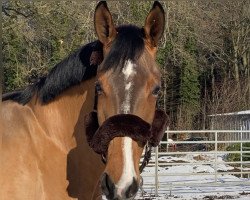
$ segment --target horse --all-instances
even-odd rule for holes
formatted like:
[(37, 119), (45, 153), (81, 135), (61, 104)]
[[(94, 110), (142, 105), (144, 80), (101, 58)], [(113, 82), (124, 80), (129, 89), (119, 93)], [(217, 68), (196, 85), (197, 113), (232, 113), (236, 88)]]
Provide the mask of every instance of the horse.
[[(48, 74), (35, 83), (22, 90), (3, 95), (3, 100), (0, 113), (0, 132), (2, 141), (1, 156), (1, 199), (39, 199), (78, 199), (82, 200), (101, 199), (103, 194), (108, 199), (131, 199), (135, 197), (140, 183), (140, 160), (143, 151), (148, 142), (149, 134), (152, 129), (155, 119), (157, 97), (160, 90), (161, 80), (161, 74), (156, 62), (157, 45), (163, 33), (165, 21), (164, 10), (159, 2), (155, 1), (146, 19), (144, 27), (140, 28), (134, 25), (127, 25), (115, 26), (106, 2), (100, 1), (96, 7), (94, 15), (94, 26), (99, 40), (87, 44), (74, 52), (55, 66)], [(96, 109), (94, 122), (98, 133), (96, 137), (90, 135), (93, 124), (88, 114)], [(102, 133), (109, 135), (111, 129), (116, 131), (106, 144), (105, 148), (100, 143), (104, 137)], [(105, 161), (104, 165), (100, 155), (96, 152), (100, 153)], [(101, 150), (98, 151), (98, 144)], [(165, 127), (161, 126), (161, 131)]]

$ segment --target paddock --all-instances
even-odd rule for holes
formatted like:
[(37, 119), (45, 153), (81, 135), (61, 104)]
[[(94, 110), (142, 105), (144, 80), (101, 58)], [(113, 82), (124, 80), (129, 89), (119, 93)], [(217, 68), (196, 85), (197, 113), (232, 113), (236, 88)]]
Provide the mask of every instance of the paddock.
[[(243, 135), (250, 134), (250, 130), (205, 130), (201, 131), (195, 130), (185, 130), (181, 131), (166, 131), (166, 134), (180, 134), (187, 133), (203, 134), (205, 133), (211, 135), (206, 140), (196, 141), (175, 141), (177, 148), (175, 152), (168, 152), (167, 145), (170, 142), (162, 141), (158, 147), (154, 148), (151, 161), (142, 174), (143, 178), (143, 192), (138, 193), (137, 199), (221, 199), (242, 199), (250, 197), (250, 148), (245, 146), (246, 143), (250, 143), (250, 140), (243, 139), (226, 141), (219, 139), (221, 134), (239, 134)], [(179, 149), (178, 146), (182, 144), (188, 145), (195, 144), (204, 144), (208, 145), (208, 149), (201, 151), (184, 151)], [(238, 144), (239, 149), (229, 150), (225, 145), (223, 148), (223, 144)], [(228, 155), (238, 155), (238, 160), (227, 160)]]

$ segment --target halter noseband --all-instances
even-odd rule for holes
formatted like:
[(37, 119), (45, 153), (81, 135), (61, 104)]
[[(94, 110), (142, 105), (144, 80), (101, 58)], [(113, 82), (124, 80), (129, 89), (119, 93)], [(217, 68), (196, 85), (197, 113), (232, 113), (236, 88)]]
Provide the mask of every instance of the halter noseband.
[(105, 156), (107, 153), (109, 142), (116, 137), (129, 137), (136, 141), (140, 142), (146, 145), (143, 162), (140, 168), (140, 173), (148, 163), (151, 156), (151, 148), (157, 146), (161, 140), (164, 134), (165, 127), (167, 123), (168, 119), (167, 115), (162, 110), (156, 110), (155, 112), (154, 119), (151, 125), (139, 117), (135, 115), (127, 114), (121, 114), (113, 116), (109, 118), (99, 127), (97, 116), (97, 112), (92, 112), (88, 114), (85, 118), (86, 135), (88, 143), (93, 150), (97, 153), (102, 155), (103, 162), (105, 160)]

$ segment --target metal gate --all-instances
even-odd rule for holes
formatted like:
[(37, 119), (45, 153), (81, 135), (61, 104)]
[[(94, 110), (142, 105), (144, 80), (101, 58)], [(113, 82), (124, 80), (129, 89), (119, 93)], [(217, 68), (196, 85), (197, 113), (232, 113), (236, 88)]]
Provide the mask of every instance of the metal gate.
[[(177, 147), (176, 151), (171, 151), (172, 142), (162, 141), (159, 146), (155, 148), (152, 154), (152, 159), (148, 166), (142, 174), (143, 180), (143, 191), (157, 196), (161, 194), (168, 195), (174, 195), (192, 193), (194, 192), (211, 194), (217, 192), (224, 192), (237, 191), (245, 193), (250, 193), (250, 141), (246, 135), (250, 135), (250, 130), (206, 130), (200, 131), (194, 130), (182, 131), (166, 131), (167, 137), (172, 134), (190, 134), (192, 133), (206, 135), (206, 137), (201, 137), (201, 139), (194, 141), (190, 140), (180, 141), (173, 141)], [(238, 136), (233, 140), (225, 140), (229, 137), (219, 137), (226, 134), (234, 134)], [(190, 160), (181, 159), (190, 157), (194, 158)], [(200, 171), (195, 171), (195, 169), (203, 169)], [(186, 169), (192, 169), (189, 171)]]

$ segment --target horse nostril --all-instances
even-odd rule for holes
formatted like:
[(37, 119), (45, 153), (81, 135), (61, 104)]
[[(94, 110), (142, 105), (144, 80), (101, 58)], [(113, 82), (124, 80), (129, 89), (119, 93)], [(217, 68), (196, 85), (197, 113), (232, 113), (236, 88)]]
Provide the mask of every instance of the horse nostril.
[(110, 178), (107, 173), (104, 173), (101, 179), (101, 187), (103, 192), (106, 196), (108, 199), (112, 199), (114, 198), (115, 186), (111, 179)]
[(134, 196), (135, 196), (136, 192), (137, 194), (138, 189), (138, 185), (135, 178), (133, 178), (133, 182), (132, 183), (128, 188), (125, 194), (126, 196), (126, 198), (130, 198)]

